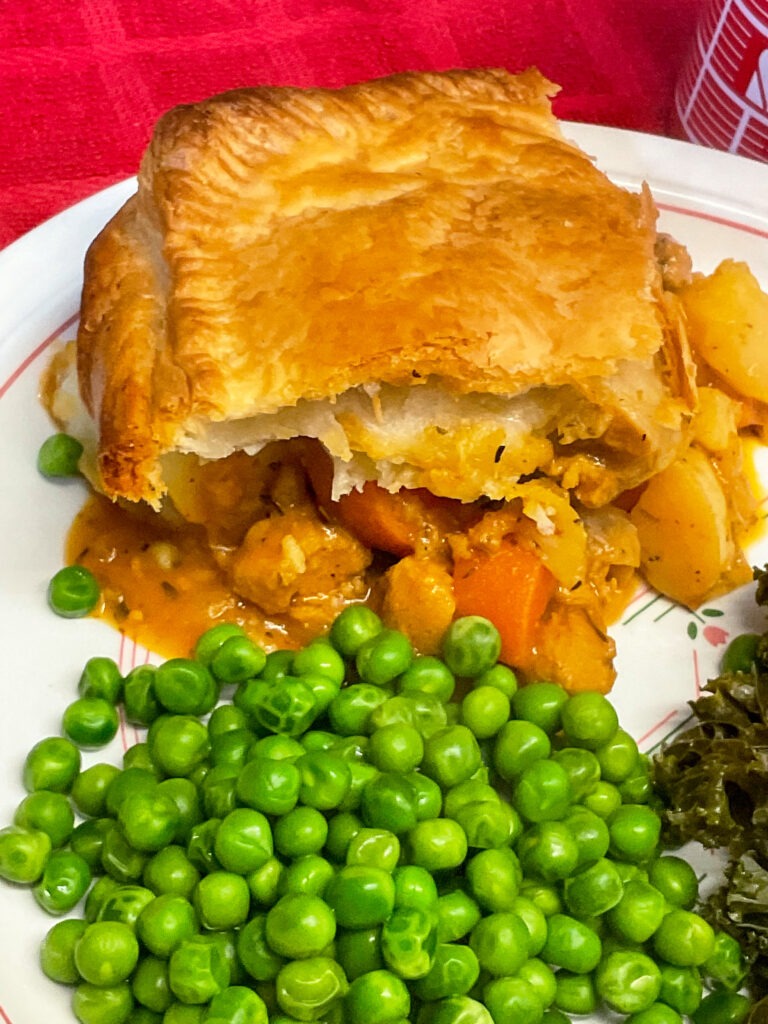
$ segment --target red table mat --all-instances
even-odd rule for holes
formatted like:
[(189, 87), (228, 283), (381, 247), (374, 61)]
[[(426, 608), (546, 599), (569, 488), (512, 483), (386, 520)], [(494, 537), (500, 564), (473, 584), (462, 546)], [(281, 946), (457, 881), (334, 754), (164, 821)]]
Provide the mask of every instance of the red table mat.
[(401, 70), (500, 65), (516, 72), (534, 64), (563, 88), (554, 105), (559, 117), (665, 134), (671, 133), (672, 88), (704, 0), (220, 0), (5, 0), (0, 17), (0, 94), (3, 98), (3, 125), (0, 134), (0, 246), (85, 196), (134, 173), (158, 115), (177, 103), (194, 101), (225, 89), (253, 84), (340, 85)]

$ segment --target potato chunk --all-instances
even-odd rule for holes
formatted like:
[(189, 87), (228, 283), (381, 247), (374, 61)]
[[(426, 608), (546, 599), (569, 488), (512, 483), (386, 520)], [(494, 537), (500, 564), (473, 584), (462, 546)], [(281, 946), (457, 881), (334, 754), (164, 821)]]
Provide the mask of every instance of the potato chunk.
[(232, 563), (233, 584), (236, 592), (254, 602), (269, 614), (281, 614), (289, 611), (296, 600), (331, 594), (366, 569), (371, 560), (371, 553), (344, 529), (327, 524), (301, 510), (289, 510), (284, 514), (259, 521), (250, 528)]
[(731, 569), (736, 548), (730, 534), (727, 502), (715, 472), (704, 453), (692, 447), (680, 458), (650, 481), (631, 513), (631, 518), (637, 529), (641, 547), (641, 565), (648, 582), (661, 592), (687, 606), (695, 607), (703, 601)]
[(745, 263), (726, 260), (709, 276), (696, 278), (679, 293), (687, 317), (690, 342), (695, 352), (716, 371), (739, 393), (750, 398), (768, 402), (768, 295), (763, 291)]
[(432, 559), (409, 556), (402, 559), (388, 570), (384, 579), (385, 591), (383, 606), (383, 617), (388, 626), (401, 630), (408, 636), (420, 654), (438, 653), (440, 641), (452, 620), (456, 606), (452, 577), (442, 563)]

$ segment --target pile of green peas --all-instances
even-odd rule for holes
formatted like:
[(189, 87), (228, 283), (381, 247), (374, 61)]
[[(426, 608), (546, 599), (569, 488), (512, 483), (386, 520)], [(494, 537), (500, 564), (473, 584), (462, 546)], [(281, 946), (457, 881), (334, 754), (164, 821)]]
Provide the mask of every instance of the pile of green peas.
[[(30, 886), (39, 906), (61, 919), (42, 942), (40, 962), (47, 977), (72, 987), (72, 1008), (81, 1024), (531, 1024), (562, 1024), (605, 1007), (639, 1024), (679, 1024), (686, 1014), (698, 1024), (741, 1024), (751, 1005), (738, 991), (745, 973), (739, 946), (696, 913), (697, 879), (687, 861), (660, 850), (660, 817), (646, 762), (605, 696), (589, 692), (573, 695), (544, 680), (519, 688), (514, 671), (499, 662), (500, 634), (488, 620), (474, 616), (457, 619), (444, 636), (440, 658), (415, 655), (405, 635), (386, 628), (371, 608), (357, 604), (340, 613), (328, 635), (299, 650), (264, 653), (234, 624), (217, 625), (200, 637), (192, 658), (138, 667), (122, 677), (114, 661), (94, 657), (84, 667), (77, 698), (63, 714), (62, 736), (44, 738), (28, 753), (22, 774), (27, 795), (0, 836), (0, 877)], [(82, 769), (81, 749), (96, 748), (113, 737), (120, 702), (128, 720), (147, 729), (146, 739), (126, 751), (122, 768), (101, 762)], [(66, 917), (82, 903), (83, 918)]]

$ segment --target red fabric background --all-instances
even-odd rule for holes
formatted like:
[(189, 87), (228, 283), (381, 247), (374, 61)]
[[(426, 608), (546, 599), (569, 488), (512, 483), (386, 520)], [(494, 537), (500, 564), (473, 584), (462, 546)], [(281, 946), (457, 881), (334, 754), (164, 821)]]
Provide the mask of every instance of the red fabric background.
[(671, 133), (672, 88), (704, 0), (5, 0), (0, 5), (0, 90), (4, 116), (0, 137), (0, 247), (68, 205), (134, 172), (158, 115), (174, 104), (196, 100), (225, 89), (252, 84), (339, 85), (400, 70), (495, 65), (517, 71), (534, 64), (563, 87), (555, 108), (560, 117), (665, 134)]

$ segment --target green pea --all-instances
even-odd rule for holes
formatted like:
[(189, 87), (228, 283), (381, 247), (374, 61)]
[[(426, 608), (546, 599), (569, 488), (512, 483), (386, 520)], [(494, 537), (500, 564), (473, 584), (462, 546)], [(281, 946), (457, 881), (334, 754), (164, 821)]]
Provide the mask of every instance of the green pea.
[(558, 763), (566, 772), (570, 784), (573, 801), (578, 801), (587, 795), (595, 786), (600, 779), (600, 764), (595, 754), (588, 750), (576, 747), (565, 747), (552, 754), (552, 760)]
[(221, 866), (214, 852), (215, 837), (222, 819), (214, 817), (193, 825), (189, 833), (185, 852), (186, 856), (194, 868), (203, 873), (219, 870)]
[(404, 982), (391, 972), (384, 970), (376, 970), (365, 974), (355, 979), (350, 985), (345, 1000), (345, 1010), (348, 1018), (356, 1024), (396, 1024), (399, 1020), (408, 1018), (411, 1004), (409, 991)]
[(276, 978), (284, 962), (283, 958), (273, 952), (266, 939), (266, 914), (259, 914), (252, 917), (239, 931), (237, 937), (237, 953), (240, 960), (247, 973), (257, 981), (270, 981)]
[(226, 685), (236, 685), (259, 674), (266, 665), (266, 656), (262, 649), (245, 636), (234, 635), (224, 640), (212, 656), (208, 664), (212, 674), (217, 681)]
[(271, 652), (267, 656), (265, 666), (261, 673), (261, 678), (268, 680), (277, 680), (293, 674), (293, 665), (295, 652), (290, 650), (276, 650)]
[(440, 816), (443, 799), (442, 792), (438, 784), (432, 779), (418, 771), (406, 773), (406, 780), (414, 795), (416, 817), (419, 821)]
[(564, 823), (555, 821), (543, 821), (529, 828), (522, 836), (517, 847), (524, 873), (550, 882), (568, 878), (575, 870), (578, 860), (578, 847), (568, 827)]
[(577, 870), (590, 865), (606, 855), (610, 845), (610, 835), (608, 827), (604, 820), (584, 806), (576, 805), (566, 812), (562, 822), (567, 827), (573, 838), (578, 850), (578, 857)]
[(417, 824), (416, 797), (413, 789), (405, 776), (397, 773), (382, 773), (370, 781), (363, 789), (360, 808), (363, 822), (370, 827), (385, 829), (399, 835), (412, 830)]
[(347, 865), (358, 864), (374, 866), (392, 872), (398, 864), (400, 853), (400, 842), (395, 834), (386, 830), (363, 828), (352, 838), (347, 850), (346, 861)]
[[(322, 897), (330, 881), (335, 873), (335, 869), (328, 860), (316, 854), (308, 854), (295, 860), (281, 872), (279, 884), (279, 896), (295, 893)], [(249, 877), (249, 885), (253, 894), (253, 888)]]
[(478, 739), (487, 739), (497, 734), (508, 720), (510, 712), (510, 702), (508, 697), (495, 686), (478, 686), (469, 691), (464, 698), (461, 705), (461, 722), (468, 727)]
[(748, 1016), (752, 1007), (751, 1001), (746, 997), (737, 993), (722, 991), (717, 991), (706, 995), (692, 1017), (695, 1024), (741, 1024)]
[(547, 921), (546, 917), (539, 907), (530, 899), (518, 894), (511, 903), (511, 909), (521, 920), (525, 926), (529, 936), (528, 951), (529, 957), (536, 958), (546, 942), (547, 934)]
[(176, 807), (178, 822), (174, 836), (174, 842), (185, 843), (188, 839), (192, 827), (203, 820), (203, 814), (197, 789), (190, 779), (184, 778), (171, 778), (160, 782), (157, 788), (157, 795), (171, 800)]
[(634, 767), (629, 774), (617, 787), (621, 796), (623, 804), (647, 804), (653, 793), (653, 787), (648, 760), (640, 754)]
[(134, 929), (139, 916), (145, 907), (153, 901), (155, 897), (151, 891), (143, 887), (135, 885), (121, 885), (116, 889), (106, 895), (98, 910), (97, 920), (101, 922), (122, 923)]
[(103, 746), (110, 742), (116, 734), (119, 724), (118, 714), (113, 704), (102, 698), (79, 698), (65, 709), (62, 719), (62, 730), (65, 736), (81, 748), (92, 749)]
[(383, 629), (360, 646), (355, 654), (355, 662), (358, 674), (363, 682), (379, 686), (386, 686), (407, 670), (413, 659), (413, 651), (411, 643), (405, 635), (395, 630)]
[(105, 795), (105, 808), (107, 814), (114, 817), (118, 816), (122, 804), (128, 796), (137, 794), (152, 795), (158, 788), (158, 778), (142, 768), (130, 767), (117, 774), (108, 782)]
[(406, 695), (391, 696), (374, 708), (368, 720), (368, 732), (390, 725), (408, 725), (414, 727), (425, 740), (448, 725), (448, 711), (457, 705), (445, 705), (439, 699), (428, 693), (414, 691)]
[(199, 788), (202, 798), (204, 815), (211, 818), (224, 818), (236, 808), (238, 804), (236, 785), (239, 772), (237, 766), (225, 765), (215, 765), (207, 771)]
[(400, 692), (407, 695), (417, 692), (430, 694), (445, 704), (450, 701), (455, 687), (455, 678), (446, 664), (438, 658), (431, 656), (419, 656), (414, 659), (408, 668), (399, 679)]
[[(495, 664), (490, 668), (476, 676), (471, 681), (473, 686), (493, 686), (505, 694), (511, 701), (518, 689), (518, 680), (513, 670), (504, 664)], [(518, 714), (517, 717), (525, 717)]]
[[(253, 902), (264, 908), (269, 908), (275, 904), (280, 894), (281, 877), (284, 871), (283, 865), (274, 855), (257, 869), (247, 874), (246, 878)], [(300, 862), (304, 858), (298, 858)]]
[(167, 894), (189, 898), (200, 877), (197, 869), (180, 846), (170, 845), (159, 851), (147, 861), (143, 874), (144, 885), (157, 895)]
[(198, 661), (181, 658), (175, 658), (167, 661), (158, 667), (154, 677), (154, 690), (156, 698), (165, 709), (174, 714), (187, 715), (203, 715), (212, 710), (218, 698), (218, 687), (214, 678), (207, 668)]
[(353, 865), (342, 868), (330, 882), (325, 893), (325, 900), (335, 914), (337, 922), (342, 928), (371, 928), (382, 924), (390, 915), (394, 907), (395, 895), (395, 884), (390, 874), (380, 868), (361, 865)]
[(629, 950), (618, 950), (608, 954), (598, 966), (595, 976), (595, 984), (597, 993), (611, 1008), (621, 1013), (635, 1014), (649, 1008), (658, 998), (661, 988), (661, 973), (656, 963), (643, 953)]
[(394, 724), (376, 730), (372, 735), (368, 750), (368, 759), (383, 772), (410, 772), (420, 764), (424, 753), (424, 742), (420, 734), (413, 726)]
[(158, 780), (162, 778), (163, 774), (159, 769), (152, 759), (148, 742), (142, 742), (134, 744), (125, 751), (122, 758), (123, 768), (138, 767), (154, 775)]
[(176, 834), (180, 820), (179, 812), (174, 801), (157, 787), (155, 791), (148, 793), (139, 792), (130, 794), (123, 800), (117, 816), (125, 838), (131, 847), (142, 852), (154, 852), (171, 843)]
[(512, 697), (512, 708), (516, 718), (530, 722), (536, 725), (548, 734), (553, 734), (560, 728), (562, 707), (568, 700), (568, 694), (561, 685), (545, 681), (536, 681), (516, 690)]
[(746, 633), (737, 636), (729, 643), (724, 652), (721, 663), (721, 674), (738, 672), (747, 673), (752, 673), (759, 642), (761, 638), (760, 634)]
[(542, 912), (546, 918), (556, 913), (562, 913), (564, 908), (558, 889), (553, 885), (530, 878), (524, 878), (520, 886), (520, 895), (532, 901)]
[(236, 637), (241, 637), (245, 635), (242, 627), (234, 623), (224, 622), (211, 627), (200, 636), (195, 646), (193, 657), (204, 665), (209, 666), (214, 655), (229, 638)]
[(172, 953), (169, 963), (169, 985), (172, 992), (180, 1001), (190, 1004), (201, 1004), (207, 1002), (229, 985), (230, 973), (223, 951), (219, 945), (205, 942), (200, 939), (193, 939), (184, 943)]
[(205, 725), (194, 717), (173, 715), (162, 721), (157, 730), (153, 753), (153, 758), (162, 770), (169, 776), (188, 776), (207, 758), (210, 748), (209, 738)]
[(51, 841), (51, 846), (55, 848), (63, 845), (71, 835), (74, 825), (74, 815), (68, 799), (62, 794), (44, 790), (38, 790), (25, 798), (18, 806), (15, 812), (13, 824), (31, 831), (35, 830), (45, 832)]
[(250, 808), (237, 808), (228, 814), (221, 822), (216, 833), (214, 845), (214, 853), (220, 864), (228, 871), (243, 875), (260, 867), (273, 855), (273, 839), (269, 822), (263, 814)]
[(515, 974), (522, 966), (528, 958), (529, 936), (524, 924), (515, 913), (494, 912), (482, 918), (474, 927), (470, 935), (470, 947), (474, 952), (481, 968), (495, 976), (506, 976)]
[(417, 823), (408, 834), (411, 858), (411, 862), (431, 872), (454, 869), (462, 864), (467, 854), (468, 847), (466, 833), (455, 820), (442, 818), (422, 821)]
[(48, 437), (39, 448), (37, 459), (37, 468), (40, 473), (50, 478), (68, 477), (80, 475), (78, 462), (84, 450), (82, 443), (67, 433), (59, 432)]
[(364, 644), (372, 639), (383, 630), (383, 625), (378, 615), (365, 605), (349, 605), (337, 616), (332, 625), (328, 636), (331, 643), (336, 650), (346, 658), (353, 658)]
[(194, 941), (198, 941), (215, 945), (220, 949), (229, 973), (229, 985), (241, 985), (247, 982), (247, 974), (244, 970), (238, 956), (237, 947), (238, 929), (226, 929), (203, 933), (197, 936)]
[(81, 698), (102, 698), (113, 704), (118, 703), (122, 695), (123, 685), (123, 680), (118, 666), (113, 659), (105, 657), (91, 657), (85, 664), (78, 683), (78, 693)]
[(394, 908), (390, 917), (383, 924), (381, 932), (381, 951), (387, 967), (400, 978), (411, 980), (425, 977), (433, 966), (437, 942), (437, 921), (432, 912), (411, 907)]
[(337, 935), (336, 944), (336, 957), (350, 982), (364, 974), (383, 968), (384, 964), (381, 949), (381, 929), (378, 927), (351, 931), (342, 931)]
[[(221, 931), (244, 924), (248, 917), (250, 894), (247, 883), (241, 875), (225, 871), (214, 871), (200, 879), (193, 893), (193, 903), (201, 925), (208, 930)], [(180, 994), (176, 993), (179, 998), (183, 1000)]]
[(662, 981), (659, 999), (681, 1014), (691, 1016), (701, 1002), (703, 990), (701, 976), (697, 968), (693, 967), (680, 967), (670, 964), (662, 963), (660, 966)]
[(33, 890), (34, 897), (39, 906), (52, 915), (60, 915), (71, 911), (86, 893), (91, 883), (91, 871), (85, 860), (76, 853), (66, 850), (59, 850), (50, 855), (44, 867), (42, 875)]
[(107, 875), (103, 875), (95, 882), (86, 897), (84, 913), (85, 920), (89, 923), (96, 921), (101, 908), (107, 897), (111, 895), (121, 887), (119, 882)]
[(593, 930), (583, 923), (570, 916), (562, 914), (553, 914), (548, 919), (548, 931), (547, 940), (541, 952), (542, 959), (546, 962), (563, 968), (573, 973), (582, 974), (592, 971), (600, 961), (602, 950), (600, 939)]
[(716, 932), (713, 951), (701, 968), (709, 980), (729, 991), (737, 991), (741, 986), (747, 972), (739, 943), (731, 936), (724, 932)]
[(302, 1020), (314, 1020), (332, 1009), (335, 1004), (346, 995), (348, 987), (347, 980), (340, 966), (332, 959), (325, 957), (316, 957), (289, 963), (282, 968), (276, 979), (276, 995), (280, 1008)]
[(636, 765), (639, 753), (635, 740), (624, 729), (618, 729), (610, 741), (595, 750), (595, 755), (599, 763), (602, 779), (611, 783), (618, 784), (628, 778)]
[(418, 1024), (494, 1024), (493, 1018), (484, 1005), (468, 996), (453, 996), (423, 1006), (419, 1013)]
[(504, 977), (493, 981), (485, 987), (483, 993), (484, 1001), (495, 1021), (513, 1020), (523, 1024), (539, 1024), (543, 1016), (543, 1007), (533, 987), (521, 977)]
[(125, 982), (112, 986), (96, 986), (86, 982), (76, 986), (72, 995), (72, 1009), (80, 1024), (126, 1024), (133, 1008), (133, 999), (129, 985)]
[[(123, 685), (123, 701), (126, 718), (129, 722), (144, 726), (149, 726), (161, 716), (162, 708), (155, 695), (154, 685), (157, 669), (153, 664), (139, 665), (132, 669), (125, 677)], [(151, 740), (152, 732), (147, 736), (152, 748)]]
[(364, 825), (356, 814), (345, 811), (334, 814), (329, 823), (324, 820), (326, 830), (325, 851), (329, 858), (337, 863), (346, 863), (346, 855), (351, 841)]
[(323, 676), (332, 680), (336, 685), (337, 690), (344, 681), (346, 670), (343, 659), (331, 643), (324, 639), (317, 639), (295, 654), (292, 672), (299, 677), (310, 676)]
[(395, 907), (411, 907), (423, 910), (436, 910), (438, 896), (437, 887), (431, 874), (424, 868), (409, 864), (396, 867), (393, 873), (393, 880), (395, 884)]
[(436, 947), (431, 968), (426, 975), (417, 980), (413, 986), (413, 992), (419, 999), (430, 1002), (469, 993), (478, 980), (480, 968), (476, 954), (470, 946), (451, 943), (439, 943)]
[(617, 906), (622, 899), (624, 889), (619, 875), (611, 861), (601, 858), (594, 864), (572, 877), (565, 878), (564, 895), (566, 906), (572, 915), (579, 918), (602, 914)]
[(91, 766), (78, 774), (71, 787), (71, 796), (77, 810), (84, 815), (94, 817), (103, 817), (107, 811), (106, 796), (109, 785), (121, 772), (115, 765), (100, 763)]
[(75, 946), (74, 957), (78, 972), (85, 981), (98, 986), (113, 986), (127, 979), (137, 965), (139, 954), (139, 944), (132, 928), (125, 923), (113, 921), (100, 921), (89, 925)]
[(309, 726), (317, 715), (318, 709), (311, 689), (303, 680), (286, 675), (278, 679), (266, 679), (263, 673), (261, 678), (243, 684), (244, 690), (238, 690), (240, 705), (252, 721), (268, 731), (294, 737), (301, 735)]
[(454, 675), (464, 677), (475, 677), (491, 669), (498, 659), (501, 647), (501, 640), (498, 630), (489, 620), (479, 616), (465, 616), (453, 621), (443, 637), (441, 651), (442, 657)]
[(184, 1004), (175, 1000), (165, 1012), (162, 1018), (162, 1024), (202, 1024), (204, 1011), (204, 1007), (199, 1005)]
[(516, 976), (522, 979), (530, 985), (543, 1007), (549, 1007), (555, 999), (557, 988), (556, 976), (549, 966), (537, 957), (532, 957), (523, 964)]
[(299, 806), (275, 822), (274, 831), (274, 847), (282, 856), (293, 858), (318, 853), (324, 846), (328, 837), (329, 829), (328, 823), (322, 813), (314, 807)]
[(583, 805), (604, 820), (610, 819), (622, 803), (621, 794), (613, 784), (599, 780), (591, 792), (583, 796), (581, 801)]
[(670, 855), (660, 856), (649, 865), (649, 881), (663, 896), (666, 901), (673, 906), (691, 909), (694, 905), (698, 897), (698, 881), (694, 870), (689, 863), (681, 858)]
[(478, 903), (460, 887), (453, 891), (440, 896), (437, 902), (438, 928), (438, 942), (456, 942), (468, 935), (481, 918), (482, 914)]
[(653, 886), (641, 880), (631, 880), (625, 884), (621, 899), (608, 914), (608, 921), (613, 931), (620, 937), (635, 943), (644, 943), (655, 933), (668, 909), (664, 896)]
[(68, 919), (56, 923), (47, 933), (40, 947), (40, 964), (44, 974), (52, 980), (62, 984), (75, 985), (82, 979), (75, 963), (74, 953), (77, 943), (87, 928), (87, 921)]
[(512, 795), (512, 804), (523, 819), (532, 822), (538, 822), (561, 818), (571, 802), (571, 791), (568, 776), (564, 769), (553, 760), (543, 759), (533, 763), (522, 771), (515, 782)]
[(680, 967), (699, 966), (705, 963), (713, 953), (715, 946), (714, 932), (710, 925), (698, 915), (684, 909), (675, 909), (665, 916), (653, 937), (653, 946), (658, 955), (670, 963)]
[(266, 939), (271, 949), (279, 955), (293, 960), (319, 956), (334, 939), (336, 931), (336, 922), (330, 905), (317, 896), (295, 893), (284, 896), (269, 910), (266, 920)]
[[(168, 979), (168, 967), (166, 961), (154, 956), (145, 956), (140, 961), (130, 981), (132, 993), (135, 999), (143, 1008), (147, 1008), (157, 1013), (162, 1013), (171, 1005), (172, 999)], [(130, 1019), (133, 1024), (133, 1014)]]
[(506, 848), (480, 851), (466, 863), (465, 873), (470, 892), (479, 905), (488, 911), (495, 912), (511, 910), (518, 894), (522, 871), (519, 859), (514, 852)]
[(136, 923), (137, 934), (146, 948), (157, 957), (168, 959), (174, 950), (183, 942), (193, 937), (198, 931), (196, 915), (192, 904), (183, 897), (170, 894), (162, 894), (152, 901), (141, 911)]
[(568, 1013), (582, 1015), (594, 1013), (598, 1006), (598, 999), (592, 974), (575, 974), (560, 969), (555, 976), (555, 991), (554, 1002), (557, 1008)]
[(421, 770), (439, 784), (442, 788), (446, 789), (468, 780), (482, 764), (482, 755), (475, 736), (466, 726), (457, 725), (438, 730), (426, 740)]
[(639, 863), (649, 859), (655, 852), (660, 837), (661, 819), (652, 809), (642, 804), (625, 804), (615, 812), (609, 822), (611, 848), (615, 856), (623, 860)]
[(26, 757), (23, 772), (23, 783), (26, 791), (48, 790), (61, 793), (69, 793), (80, 769), (81, 761), (80, 753), (77, 747), (67, 739), (59, 737), (48, 737), (35, 744)]
[(519, 776), (523, 770), (536, 762), (549, 757), (551, 746), (549, 737), (545, 731), (532, 722), (512, 721), (502, 726), (496, 738), (493, 755), (494, 766), (504, 780), (508, 781)]
[(214, 996), (209, 1005), (208, 1014), (211, 1019), (220, 1018), (233, 1024), (268, 1024), (268, 1011), (263, 999), (248, 987), (232, 985)]
[(656, 1002), (644, 1010), (632, 1015), (628, 1020), (633, 1024), (682, 1024), (682, 1017), (673, 1009), (662, 1002)]
[(61, 569), (52, 578), (49, 584), (47, 597), (49, 606), (57, 615), (67, 618), (79, 618), (88, 615), (97, 605), (101, 597), (99, 583), (89, 569), (79, 565), (72, 565)]
[(594, 751), (612, 740), (618, 729), (618, 716), (612, 705), (603, 695), (593, 691), (585, 691), (572, 696), (561, 707), (561, 720), (564, 733), (573, 746), (581, 746)]
[(522, 827), (518, 814), (506, 802), (497, 801), (478, 801), (464, 804), (456, 811), (455, 819), (465, 833), (469, 847), (473, 848), (488, 849), (506, 845), (519, 835)]
[(315, 751), (304, 755), (295, 763), (299, 773), (299, 799), (305, 805), (324, 811), (334, 809), (342, 803), (350, 788), (351, 776), (349, 765), (342, 757), (326, 751)]

